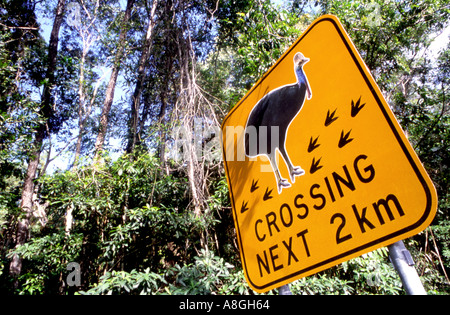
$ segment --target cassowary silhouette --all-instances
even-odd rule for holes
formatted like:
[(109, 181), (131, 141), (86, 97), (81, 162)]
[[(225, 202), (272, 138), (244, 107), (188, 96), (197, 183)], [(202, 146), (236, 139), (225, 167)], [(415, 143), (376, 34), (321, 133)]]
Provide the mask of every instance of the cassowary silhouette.
[(312, 99), (312, 94), (308, 80), (303, 70), (303, 66), (311, 60), (299, 52), (294, 57), (294, 70), (297, 79), (296, 83), (283, 86), (271, 91), (261, 99), (257, 103), (252, 110), (248, 119), (245, 132), (245, 152), (248, 157), (253, 158), (261, 155), (265, 155), (269, 158), (273, 171), (275, 175), (279, 194), (281, 193), (283, 188), (288, 188), (292, 186), (286, 179), (282, 178), (276, 160), (276, 150), (278, 149), (286, 164), (289, 170), (291, 181), (295, 184), (295, 177), (304, 175), (305, 171), (300, 167), (294, 167), (286, 151), (285, 143), (288, 129), (291, 123), (300, 111), (306, 99)]

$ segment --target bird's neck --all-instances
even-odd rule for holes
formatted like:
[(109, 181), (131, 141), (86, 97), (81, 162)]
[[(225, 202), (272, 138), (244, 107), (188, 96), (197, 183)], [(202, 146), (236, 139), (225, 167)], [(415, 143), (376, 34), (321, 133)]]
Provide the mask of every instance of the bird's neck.
[(307, 80), (302, 68), (301, 67), (297, 69), (295, 69), (295, 73), (297, 78), (297, 81), (300, 87), (301, 87), (302, 84), (306, 84)]

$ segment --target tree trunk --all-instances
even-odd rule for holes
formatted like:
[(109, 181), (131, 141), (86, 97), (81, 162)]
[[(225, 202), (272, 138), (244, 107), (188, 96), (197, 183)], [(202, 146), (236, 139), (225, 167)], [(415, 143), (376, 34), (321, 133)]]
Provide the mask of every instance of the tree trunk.
[(84, 77), (84, 70), (85, 60), (87, 52), (84, 47), (83, 51), (80, 64), (79, 91), (78, 89), (79, 103), (78, 113), (79, 117), (79, 133), (77, 139), (76, 149), (75, 153), (74, 168), (77, 168), (81, 151), (82, 139), (86, 120), (84, 118), (85, 113), (83, 113), (83, 109), (85, 106), (86, 97), (85, 95), (83, 86), (85, 78)]
[(108, 121), (109, 115), (111, 108), (113, 102), (116, 84), (125, 47), (125, 41), (127, 33), (127, 25), (130, 18), (133, 5), (136, 0), (128, 0), (124, 18), (123, 18), (121, 26), (118, 44), (118, 48), (116, 53), (113, 67), (111, 75), (107, 89), (104, 103), (100, 119), (100, 129), (97, 138), (95, 146), (95, 150), (94, 163), (99, 161), (102, 153), (107, 131), (108, 125)]
[[(40, 158), (41, 148), (45, 133), (45, 127), (41, 126), (37, 131), (34, 143), (34, 150), (29, 159), (27, 171), (22, 192), (22, 197), (20, 206), (25, 216), (18, 222), (16, 233), (16, 247), (25, 244), (29, 237), (29, 231), (30, 221), (33, 210), (33, 204), (34, 182)], [(10, 264), (10, 275), (16, 278), (21, 273), (22, 263), (22, 258), (15, 253)], [(15, 285), (17, 287), (17, 281)]]
[[(176, 46), (170, 41), (166, 42), (167, 46), (166, 51), (165, 65), (163, 77), (164, 77), (163, 82), (160, 93), (160, 100), (161, 104), (160, 109), (158, 116), (159, 140), (159, 156), (162, 167), (162, 169), (166, 169), (166, 173), (168, 176), (168, 170), (166, 167), (166, 159), (165, 155), (166, 145), (166, 129), (165, 120), (169, 98), (169, 87), (171, 79), (173, 75), (174, 67), (174, 62), (176, 51), (173, 46)], [(170, 13), (172, 9), (172, 3), (166, 2), (165, 14), (166, 18), (170, 16)], [(171, 22), (165, 21), (166, 24), (172, 23)], [(175, 95), (177, 94), (175, 90)], [(168, 25), (165, 27), (169, 27)]]
[(75, 153), (75, 157), (73, 167), (75, 169), (77, 169), (81, 153), (82, 143), (83, 138), (88, 120), (92, 112), (101, 82), (104, 80), (104, 75), (97, 80), (93, 93), (89, 102), (86, 107), (86, 94), (84, 86), (84, 67), (86, 56), (89, 50), (86, 48), (83, 53), (81, 60), (80, 72), (79, 89), (78, 93), (79, 95), (78, 123), (79, 127), (79, 132), (77, 137), (77, 141)]
[(143, 89), (143, 85), (145, 77), (145, 66), (151, 52), (153, 31), (156, 23), (154, 20), (156, 9), (158, 4), (158, 0), (153, 0), (152, 8), (150, 13), (147, 31), (144, 43), (144, 45), (138, 65), (138, 77), (135, 89), (132, 100), (131, 111), (130, 123), (129, 136), (127, 148), (127, 153), (133, 152), (135, 147), (138, 140), (138, 131), (137, 129), (139, 121), (140, 101)]
[[(43, 141), (47, 135), (47, 125), (41, 124), (37, 129), (34, 141), (34, 149), (31, 153), (28, 162), (27, 172), (25, 178), (22, 193), (21, 208), (25, 216), (18, 223), (16, 235), (16, 247), (25, 244), (29, 236), (30, 219), (33, 211), (33, 204), (34, 182), (36, 178), (36, 173), (38, 168)], [(59, 32), (63, 17), (65, 5), (65, 0), (59, 0), (57, 5), (55, 17), (49, 43), (48, 54), (49, 57), (46, 77), (48, 81), (44, 88), (41, 105), (41, 113), (47, 120), (51, 118), (53, 114), (52, 105), (52, 92), (55, 82), (55, 78), (54, 73), (56, 69), (57, 54), (58, 52)], [(18, 286), (17, 276), (21, 274), (22, 260), (19, 256), (15, 254), (10, 264), (10, 274), (16, 279), (15, 286)]]
[(44, 87), (42, 105), (41, 109), (45, 118), (51, 118), (53, 113), (52, 106), (53, 97), (52, 96), (52, 91), (54, 87), (55, 81), (55, 74), (58, 51), (59, 35), (59, 31), (63, 20), (64, 14), (65, 4), (65, 0), (59, 0), (57, 6), (55, 18), (50, 38), (48, 53), (49, 61), (46, 76), (48, 83)]
[(158, 125), (160, 133), (160, 139), (159, 156), (162, 167), (165, 168), (166, 164), (165, 154), (166, 146), (165, 147), (166, 141), (166, 130), (164, 120), (166, 114), (169, 78), (172, 72), (172, 67), (173, 61), (172, 57), (167, 56), (166, 69), (167, 70), (163, 85), (160, 94), (160, 98), (161, 104), (160, 111), (158, 117)]

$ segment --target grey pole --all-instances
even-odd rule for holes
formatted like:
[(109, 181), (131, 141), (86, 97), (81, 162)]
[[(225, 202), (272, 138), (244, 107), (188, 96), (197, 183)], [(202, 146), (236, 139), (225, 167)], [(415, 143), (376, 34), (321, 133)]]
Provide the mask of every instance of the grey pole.
[(389, 257), (391, 262), (394, 266), (397, 271), (398, 272), (406, 292), (409, 295), (425, 295), (427, 294), (422, 284), (418, 274), (414, 266), (415, 264), (410, 253), (406, 248), (402, 240), (389, 246)]
[(278, 289), (279, 295), (292, 295), (292, 292), (290, 290), (289, 285), (285, 285), (283, 286)]

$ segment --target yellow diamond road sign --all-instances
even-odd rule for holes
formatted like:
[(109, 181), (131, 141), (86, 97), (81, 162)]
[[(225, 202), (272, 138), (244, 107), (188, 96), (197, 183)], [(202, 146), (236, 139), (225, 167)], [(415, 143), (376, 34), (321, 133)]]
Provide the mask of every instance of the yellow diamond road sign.
[(229, 186), (242, 261), (248, 283), (255, 291), (264, 292), (333, 266), (357, 256), (417, 234), (430, 224), (436, 212), (437, 198), (434, 186), (404, 134), (371, 75), (338, 19), (333, 16), (324, 16), (314, 22), (297, 41), (230, 112), (222, 124), (225, 167)]

